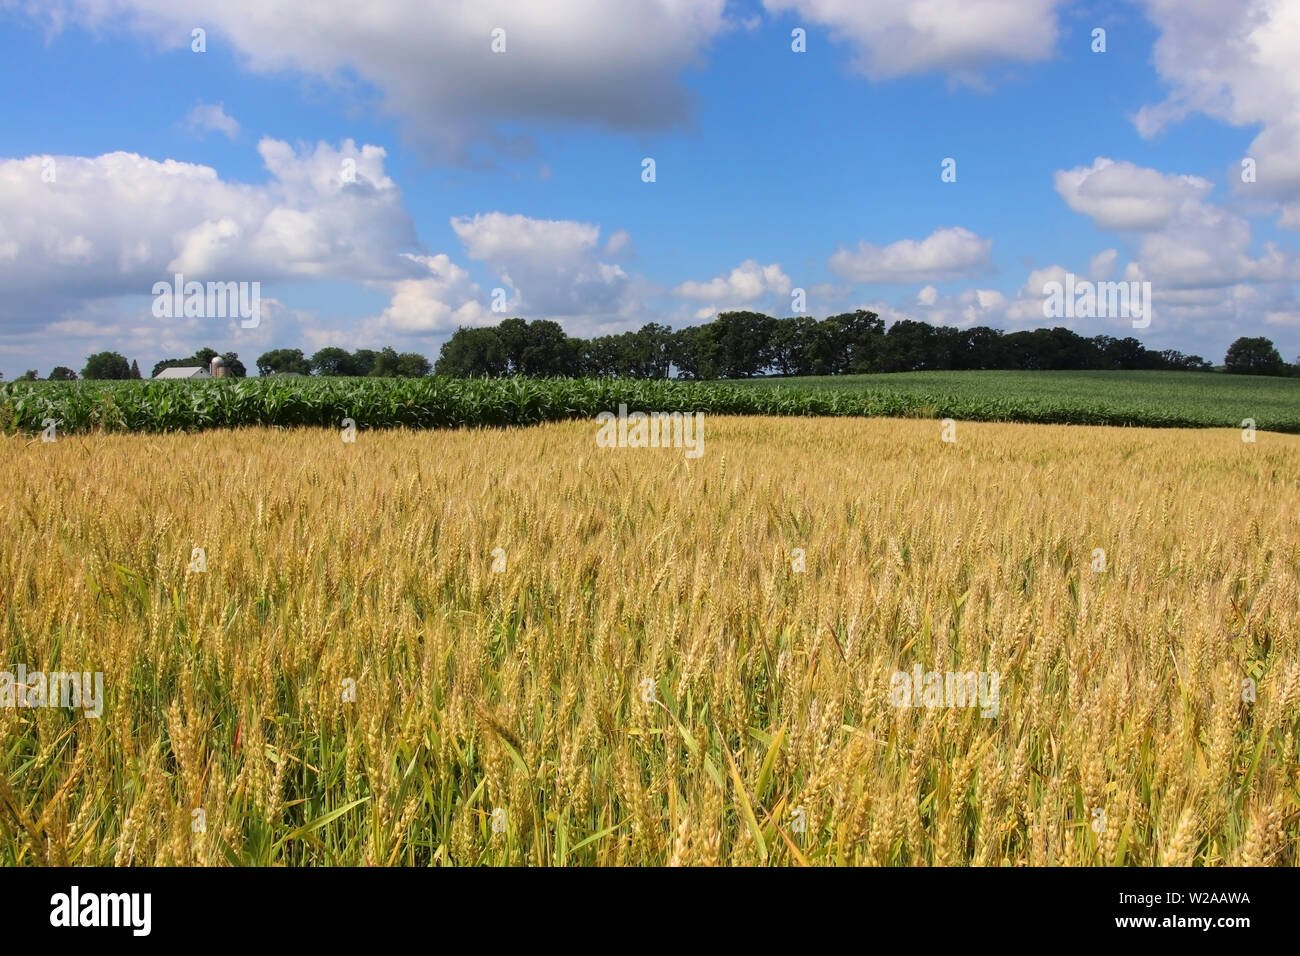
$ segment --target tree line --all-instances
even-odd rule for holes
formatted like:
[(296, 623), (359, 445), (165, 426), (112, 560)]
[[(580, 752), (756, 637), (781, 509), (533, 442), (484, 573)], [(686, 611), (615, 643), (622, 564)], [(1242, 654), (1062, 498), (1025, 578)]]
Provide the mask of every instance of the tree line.
[[(422, 377), (432, 374), (456, 377), (615, 377), (624, 378), (743, 379), (764, 375), (797, 376), (857, 374), (927, 370), (1211, 370), (1213, 365), (1201, 357), (1172, 350), (1150, 351), (1136, 337), (1084, 336), (1063, 327), (1010, 332), (983, 326), (963, 329), (904, 319), (888, 327), (874, 312), (858, 310), (817, 320), (810, 317), (777, 318), (750, 311), (721, 312), (712, 322), (676, 330), (653, 322), (637, 330), (586, 339), (568, 335), (556, 321), (509, 318), (492, 327), (459, 328), (442, 347), (436, 364), (416, 352), (325, 347), (308, 356), (300, 349), (279, 348), (264, 353), (254, 362), (259, 376), (283, 374), (362, 377)], [(1300, 376), (1300, 356), (1293, 365), (1285, 362), (1269, 338), (1241, 336), (1228, 349), (1223, 366), (1229, 373)], [(87, 379), (141, 379), (138, 366), (115, 351), (90, 355), (80, 377)], [(220, 353), (231, 378), (248, 374), (237, 354), (205, 347), (188, 357), (156, 362), (152, 376), (169, 367), (207, 366)], [(76, 380), (76, 372), (61, 365), (50, 372), (49, 380)], [(37, 380), (37, 372), (29, 369), (19, 380)]]
[[(903, 319), (888, 327), (875, 312), (858, 310), (817, 320), (810, 317), (777, 318), (750, 311), (723, 312), (711, 322), (676, 330), (652, 322), (635, 331), (586, 339), (570, 336), (554, 321), (510, 318), (493, 327), (459, 328), (442, 348), (434, 374), (462, 377), (536, 376), (664, 378), (674, 371), (679, 378), (703, 380), (749, 378), (764, 375), (797, 376), (856, 374), (929, 370), (1123, 370), (1134, 369), (1211, 370), (1214, 365), (1198, 355), (1186, 355), (1176, 350), (1149, 351), (1136, 337), (1084, 336), (1062, 327), (1012, 332), (981, 326), (963, 329)], [(1283, 375), (1300, 373), (1300, 358), (1290, 367), (1267, 338), (1239, 338), (1229, 349), (1224, 362), (1228, 372)]]
[[(379, 350), (359, 349), (351, 352), (335, 347), (326, 347), (307, 358), (300, 349), (280, 348), (263, 353), (254, 363), (259, 375), (291, 374), (333, 376), (423, 377), (432, 373), (432, 365), (425, 356), (412, 352), (398, 352), (389, 346)], [(89, 380), (121, 380), (142, 378), (138, 365), (115, 351), (98, 352), (88, 358), (80, 377)], [(212, 358), (221, 356), (229, 377), (244, 378), (248, 370), (235, 351), (222, 352), (204, 346), (188, 357), (163, 359), (154, 364), (150, 378), (168, 368), (179, 367), (199, 367), (209, 369)], [(78, 379), (77, 372), (65, 366), (57, 366), (51, 372), (48, 381), (70, 381)], [(27, 370), (17, 381), (39, 381), (37, 370)]]
[(423, 377), (430, 374), (432, 367), (428, 359), (419, 353), (409, 352), (398, 353), (394, 348), (386, 347), (380, 350), (358, 349), (350, 353), (343, 348), (325, 347), (308, 357), (299, 349), (278, 349), (265, 353), (256, 360), (259, 375), (284, 374), (365, 377)]

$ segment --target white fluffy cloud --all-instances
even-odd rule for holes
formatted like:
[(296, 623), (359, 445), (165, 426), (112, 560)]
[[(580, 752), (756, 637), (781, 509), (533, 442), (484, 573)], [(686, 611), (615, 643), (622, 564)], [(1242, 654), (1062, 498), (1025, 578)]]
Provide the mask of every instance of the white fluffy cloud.
[[(265, 138), (258, 147), (270, 179), (264, 186), (226, 182), (210, 167), (119, 152), (95, 157), (52, 156), (0, 161), (0, 283), (8, 292), (0, 304), (4, 348), (15, 355), (48, 354), (52, 338), (73, 355), (106, 348), (129, 349), (133, 355), (184, 354), (200, 342), (224, 340), (249, 353), (277, 344), (313, 345), (402, 340), (492, 321), (486, 296), (449, 256), (411, 254), (418, 243), (399, 190), (384, 170), (385, 150), (350, 142), (296, 150), (282, 142)], [(256, 330), (239, 329), (237, 319), (154, 319), (149, 305), (154, 282), (169, 281), (178, 271), (188, 280), (279, 282), (321, 279), (358, 282), (390, 297), (384, 310), (351, 328), (325, 326), (317, 316), (283, 307), (262, 288), (262, 323)]]
[[(867, 306), (891, 324), (902, 319), (911, 319), (958, 328), (986, 326), (1012, 331), (1054, 326), (1069, 327), (1084, 337), (1105, 334), (1121, 336), (1134, 334), (1129, 318), (1049, 318), (1044, 315), (1044, 285), (1050, 281), (1065, 283), (1067, 270), (1058, 264), (1031, 270), (1023, 285), (1011, 297), (996, 289), (970, 288), (948, 295), (940, 294), (934, 286), (926, 285), (910, 300), (893, 303), (878, 301)], [(1141, 278), (1131, 268), (1123, 278)], [(1076, 278), (1081, 281), (1084, 277), (1076, 273)]]
[(219, 132), (231, 139), (237, 137), (240, 127), (239, 122), (225, 112), (223, 103), (215, 104), (198, 104), (187, 114), (184, 125), (190, 130), (201, 133), (212, 131)]
[[(237, 341), (244, 350), (276, 344), (368, 344), (445, 334), (458, 326), (487, 324), (502, 318), (491, 311), (491, 295), (446, 254), (422, 254), (399, 190), (384, 170), (385, 150), (350, 142), (296, 150), (280, 140), (264, 139), (258, 147), (269, 178), (263, 186), (225, 181), (210, 167), (119, 152), (95, 157), (53, 156), (0, 161), (0, 283), (8, 293), (0, 304), (5, 350), (21, 355), (52, 335), (102, 348), (189, 349), (203, 336)], [(631, 235), (616, 230), (602, 248), (599, 225), (492, 212), (451, 221), (470, 258), (483, 263), (514, 291), (512, 310), (597, 323), (626, 321), (636, 314), (648, 285), (605, 258), (631, 248)], [(313, 314), (280, 307), (263, 288), (263, 325), (257, 330), (218, 327), (213, 320), (154, 319), (149, 308), (153, 285), (180, 272), (187, 281), (353, 281), (388, 296), (387, 306), (350, 327), (324, 326)]]
[(1057, 171), (1054, 177), (1055, 188), (1071, 209), (1089, 216), (1100, 229), (1143, 231), (1162, 228), (1186, 205), (1197, 203), (1211, 191), (1212, 183), (1196, 176), (1163, 173), (1128, 162), (1119, 162), (1099, 156), (1092, 165)]
[[(691, 113), (690, 97), (678, 76), (699, 61), (711, 40), (730, 26), (724, 16), (725, 0), (547, 0), (485, 0), (429, 3), (425, 0), (393, 0), (359, 4), (351, 0), (222, 0), (50, 0), (32, 8), (54, 26), (75, 22), (99, 28), (123, 25), (153, 38), (164, 48), (188, 47), (193, 26), (206, 28), (208, 49), (232, 47), (244, 64), (256, 71), (294, 70), (336, 84), (353, 75), (379, 91), (388, 110), (402, 119), (413, 139), (440, 155), (465, 160), (476, 143), (515, 155), (529, 150), (525, 140), (502, 131), (503, 122), (580, 123), (627, 131), (664, 129), (685, 123)], [(493, 30), (504, 30), (505, 52), (492, 52)]]
[(1155, 285), (1166, 289), (1222, 287), (1242, 282), (1274, 282), (1300, 279), (1300, 262), (1294, 254), (1284, 252), (1271, 242), (1265, 244), (1261, 255), (1253, 256), (1251, 250), (1253, 243), (1250, 225), (1243, 217), (1214, 205), (1198, 204), (1184, 209), (1167, 229), (1144, 236), (1138, 248), (1138, 260), (1143, 270)]
[[(626, 314), (631, 305), (632, 280), (619, 265), (601, 261), (600, 226), (569, 220), (543, 220), (497, 212), (451, 219), (451, 226), (464, 245), (469, 258), (484, 263), (516, 292), (514, 308), (552, 317), (611, 318)], [(628, 240), (619, 238), (615, 245), (624, 245)]]
[(885, 246), (876, 246), (861, 240), (855, 250), (841, 248), (831, 255), (827, 265), (837, 276), (857, 282), (896, 283), (935, 282), (976, 274), (990, 269), (992, 240), (981, 237), (962, 227), (939, 228), (923, 240), (903, 239)]
[[(1245, 223), (1217, 219), (1223, 211), (1208, 207), (1199, 226), (1190, 222), (1172, 224), (1169, 231), (1150, 234), (1139, 244), (1140, 254), (1114, 276), (1119, 253), (1111, 248), (1091, 258), (1092, 275), (1074, 269), (1076, 284), (1088, 280), (1150, 281), (1154, 313), (1149, 330), (1136, 331), (1127, 317), (1049, 317), (1044, 315), (1045, 285), (1050, 282), (1066, 284), (1068, 269), (1059, 263), (1034, 269), (1012, 297), (989, 290), (969, 289), (950, 296), (941, 296), (931, 287), (923, 288), (914, 302), (896, 310), (898, 315), (961, 327), (979, 324), (1017, 330), (1062, 325), (1082, 335), (1138, 336), (1151, 348), (1171, 347), (1187, 350), (1189, 342), (1208, 343), (1205, 356), (1215, 358), (1238, 335), (1270, 334), (1267, 326), (1289, 326), (1298, 304), (1286, 276), (1298, 276), (1296, 260), (1270, 248), (1262, 257), (1251, 258), (1243, 251), (1250, 234), (1241, 230)], [(1105, 278), (1097, 274), (1098, 261), (1106, 263)]]
[(712, 303), (709, 311), (750, 304), (767, 295), (788, 295), (792, 287), (791, 281), (779, 264), (760, 265), (756, 260), (747, 259), (729, 273), (704, 282), (690, 280), (679, 285), (673, 291), (679, 297)]
[(856, 68), (874, 80), (933, 71), (943, 71), (959, 81), (977, 83), (983, 70), (1002, 61), (1025, 62), (1042, 61), (1051, 55), (1059, 33), (1057, 10), (1063, 0), (873, 0), (763, 0), (769, 12), (791, 12), (809, 23), (829, 27), (833, 38), (851, 43), (856, 55)]
[(391, 280), (419, 273), (419, 266), (400, 255), (417, 242), (397, 186), (384, 174), (384, 149), (347, 142), (336, 148), (323, 143), (299, 153), (283, 142), (265, 138), (258, 147), (271, 180), (260, 187), (224, 181), (210, 167), (119, 152), (94, 157), (38, 156), (0, 161), (0, 282), (9, 292), (0, 308), (10, 319), (42, 322), (91, 298), (149, 294), (153, 284), (181, 271), (187, 280), (262, 281), (320, 277), (359, 280)]
[[(1252, 230), (1246, 218), (1206, 200), (1213, 184), (1198, 177), (1174, 174), (1100, 157), (1091, 165), (1055, 173), (1056, 190), (1071, 208), (1090, 217), (1098, 227), (1140, 233), (1135, 262), (1130, 264), (1161, 293), (1190, 288), (1222, 288), (1245, 282), (1288, 282), (1300, 276), (1300, 260), (1269, 242), (1259, 255), (1253, 254)], [(1108, 278), (1119, 255), (1113, 248), (1096, 255), (1087, 270), (1094, 279)]]
[(963, 328), (979, 325), (998, 325), (1003, 321), (1009, 302), (1000, 291), (974, 288), (965, 290), (953, 296), (938, 297), (926, 305), (926, 320), (934, 324), (940, 324)]
[(854, 303), (851, 308), (864, 308), (876, 313), (889, 325), (902, 320), (924, 321), (932, 325), (941, 325), (959, 328), (967, 328), (978, 325), (999, 326), (1006, 324), (1008, 301), (1002, 293), (996, 290), (971, 288), (953, 295), (942, 295), (932, 286), (925, 286), (913, 299), (895, 303), (879, 300), (863, 304)]
[(1238, 169), (1231, 173), (1238, 189), (1283, 202), (1281, 224), (1300, 229), (1300, 71), (1295, 67), (1300, 51), (1300, 5), (1291, 0), (1244, 0), (1228, 4), (1214, 0), (1146, 0), (1147, 15), (1161, 32), (1154, 49), (1154, 65), (1171, 90), (1164, 101), (1141, 108), (1134, 118), (1140, 134), (1149, 136), (1197, 111), (1237, 126), (1262, 126), (1247, 152), (1256, 162), (1256, 183), (1241, 183)]
[(1091, 258), (1089, 265), (1089, 279), (1100, 281), (1109, 280), (1114, 271), (1114, 267), (1118, 257), (1118, 250), (1112, 248), (1102, 251)]
[[(1287, 325), (1286, 316), (1295, 310), (1296, 301), (1292, 283), (1300, 279), (1300, 258), (1270, 242), (1256, 250), (1249, 221), (1239, 213), (1207, 201), (1213, 184), (1198, 177), (1177, 175), (1099, 157), (1091, 166), (1056, 172), (1056, 189), (1071, 208), (1092, 218), (1097, 227), (1135, 232), (1136, 245), (1120, 279), (1150, 282), (1155, 311), (1151, 333), (1178, 347), (1189, 341), (1213, 342), (1213, 352), (1240, 334), (1266, 334), (1265, 324)], [(1066, 270), (1059, 265), (1033, 272), (1005, 312), (1008, 324), (1041, 325), (1042, 286), (1048, 281), (1064, 282)], [(1118, 249), (1107, 249), (1091, 259), (1087, 275), (1096, 280), (1109, 279), (1119, 258)], [(1101, 320), (1076, 320), (1064, 323), (1087, 335)], [(1121, 335), (1117, 328), (1104, 331)]]
[(388, 335), (408, 336), (447, 333), (460, 326), (490, 325), (500, 320), (501, 316), (494, 314), (484, 301), (479, 288), (471, 279), (467, 271), (459, 267), (445, 253), (432, 256), (407, 255), (408, 259), (422, 267), (424, 274), (417, 278), (399, 280), (385, 287), (391, 289), (391, 301), (381, 314), (363, 323), (360, 340), (370, 342), (385, 340)]

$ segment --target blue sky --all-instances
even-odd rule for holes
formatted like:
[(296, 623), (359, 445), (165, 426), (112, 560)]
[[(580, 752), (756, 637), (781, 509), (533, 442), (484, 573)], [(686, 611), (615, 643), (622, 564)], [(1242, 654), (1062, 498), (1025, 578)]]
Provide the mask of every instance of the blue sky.
[[(1267, 334), (1290, 360), (1300, 354), (1300, 78), (1300, 12), (1279, 0), (1245, 4), (1036, 0), (662, 0), (446, 3), (140, 0), (0, 0), (0, 131), (0, 371), (82, 366), (89, 352), (113, 348), (148, 367), (204, 345), (239, 352), (247, 363), (270, 347), (393, 346), (434, 355), (457, 325), (491, 324), (508, 315), (555, 319), (583, 336), (658, 321), (681, 327), (731, 307), (791, 315), (793, 291), (803, 289), (811, 316), (869, 307), (887, 318), (1016, 329), (1065, 323), (1083, 334), (1137, 335), (1152, 348), (1176, 348), (1218, 361), (1237, 335)], [(1155, 319), (1138, 332), (1126, 318), (1045, 320), (1042, 286), (1069, 271), (1084, 278), (1151, 281)], [(154, 316), (152, 286), (180, 271), (188, 281), (259, 282), (263, 306), (256, 329), (227, 318)], [(1241, 182), (1242, 157), (1256, 160), (1255, 182)], [(493, 289), (505, 290), (506, 315), (491, 311)], [(956, 160), (956, 182), (941, 181), (941, 161)], [(806, 30), (806, 53), (791, 50), (793, 29)], [(656, 181), (642, 182), (643, 158), (654, 158)], [(1105, 29), (1106, 52), (1092, 51), (1094, 28)], [(193, 51), (192, 29), (205, 29), (205, 51)], [(490, 49), (496, 27), (505, 30), (505, 52)]]

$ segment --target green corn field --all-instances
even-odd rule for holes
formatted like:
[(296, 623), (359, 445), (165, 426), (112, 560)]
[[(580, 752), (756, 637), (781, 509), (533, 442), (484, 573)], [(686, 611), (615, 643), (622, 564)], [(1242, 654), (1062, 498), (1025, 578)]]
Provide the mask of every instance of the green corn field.
[(37, 383), (0, 383), (0, 431), (35, 434), (53, 421), (58, 432), (113, 431), (169, 432), (250, 426), (339, 426), (351, 418), (359, 430), (381, 428), (443, 428), (522, 425), (587, 418), (626, 404), (630, 410), (693, 411), (717, 415), (953, 418), (957, 420), (1157, 427), (1240, 427), (1247, 417), (1261, 430), (1300, 433), (1300, 380), (1172, 372), (1071, 373), (961, 372), (733, 382), (606, 379), (458, 379), (439, 377), (416, 379), (325, 378)]

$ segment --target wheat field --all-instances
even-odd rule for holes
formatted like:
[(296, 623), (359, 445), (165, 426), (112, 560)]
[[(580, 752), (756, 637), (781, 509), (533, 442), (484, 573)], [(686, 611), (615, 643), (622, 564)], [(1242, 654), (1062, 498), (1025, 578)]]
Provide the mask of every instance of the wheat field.
[[(1296, 865), (1300, 840), (1300, 437), (1236, 432), (957, 423), (954, 444), (927, 420), (708, 418), (702, 458), (671, 449), (596, 448), (591, 421), (497, 430), (362, 432), (349, 444), (334, 429), (252, 429), (194, 434), (1, 437), (0, 669), (103, 672), (102, 717), (63, 707), (0, 707), (0, 864), (367, 865)], [(957, 703), (899, 705), (893, 676), (917, 671), (997, 674), (997, 715)]]

